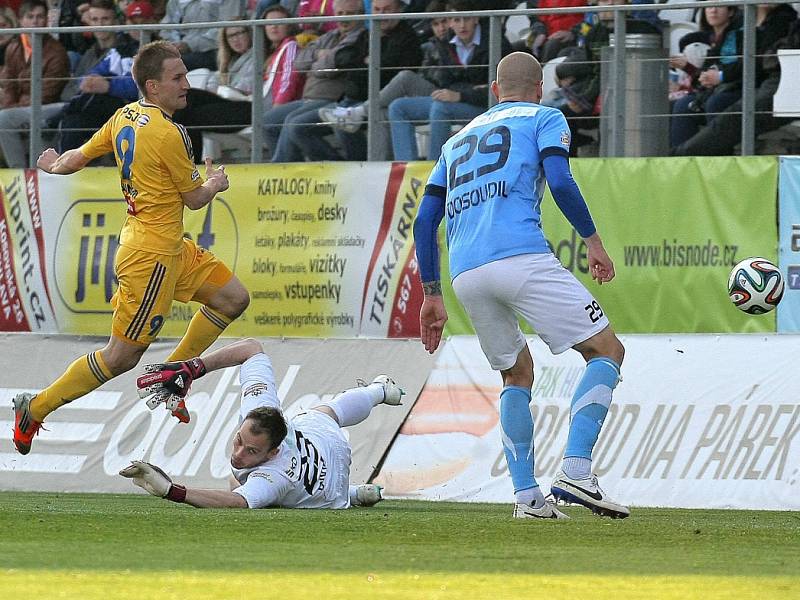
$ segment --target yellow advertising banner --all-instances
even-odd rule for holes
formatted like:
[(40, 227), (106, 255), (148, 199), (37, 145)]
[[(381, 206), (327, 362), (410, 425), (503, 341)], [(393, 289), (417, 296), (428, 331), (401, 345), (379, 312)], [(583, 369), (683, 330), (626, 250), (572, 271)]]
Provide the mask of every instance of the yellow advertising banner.
[[(223, 260), (250, 291), (251, 303), (245, 314), (225, 331), (229, 336), (380, 337), (407, 337), (418, 335), (418, 307), (422, 299), (414, 257), (411, 227), (424, 187), (428, 165), (338, 163), (340, 164), (238, 165), (227, 169), (232, 186), (206, 207), (184, 213), (185, 235)], [(61, 333), (105, 335), (109, 332), (112, 296), (116, 288), (114, 262), (120, 229), (126, 216), (126, 205), (121, 198), (116, 168), (89, 169), (67, 177), (38, 174), (47, 223), (46, 248), (50, 259), (54, 306)], [(175, 302), (160, 334), (165, 337), (181, 337), (197, 306)]]

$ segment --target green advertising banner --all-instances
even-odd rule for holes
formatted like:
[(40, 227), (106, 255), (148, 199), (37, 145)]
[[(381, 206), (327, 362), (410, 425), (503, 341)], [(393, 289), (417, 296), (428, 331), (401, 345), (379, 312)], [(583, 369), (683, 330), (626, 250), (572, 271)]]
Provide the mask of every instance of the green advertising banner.
[[(615, 263), (616, 279), (600, 287), (587, 275), (586, 247), (557, 208), (548, 191), (543, 202), (543, 230), (559, 260), (585, 284), (602, 305), (618, 333), (716, 333), (775, 332), (776, 326), (775, 312), (752, 317), (736, 309), (727, 297), (727, 279), (731, 266), (745, 257), (758, 255), (776, 262), (777, 254), (776, 198), (778, 165), (774, 157), (693, 157), (689, 158), (583, 159), (571, 161), (573, 173), (586, 199), (605, 246)], [(446, 295), (449, 318), (445, 334), (474, 333), (468, 319), (455, 298), (448, 281)]]

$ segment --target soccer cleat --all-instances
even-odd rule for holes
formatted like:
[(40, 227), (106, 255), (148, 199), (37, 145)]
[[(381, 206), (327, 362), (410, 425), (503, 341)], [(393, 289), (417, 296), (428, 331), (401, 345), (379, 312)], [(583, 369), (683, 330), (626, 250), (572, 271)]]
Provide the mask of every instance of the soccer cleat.
[(357, 506), (370, 507), (383, 500), (382, 493), (382, 487), (376, 484), (361, 484), (356, 487), (356, 492)]
[(191, 418), (184, 399), (163, 390), (150, 396), (145, 402), (150, 410), (155, 410), (159, 405), (163, 403), (166, 409), (182, 423), (189, 423)]
[(317, 111), (322, 122), (348, 133), (355, 133), (364, 124), (365, 112), (362, 104), (350, 107), (337, 106), (335, 107), (323, 107)]
[(183, 399), (179, 400), (177, 408), (171, 411), (171, 414), (177, 418), (181, 423), (189, 423), (191, 418), (188, 410)]
[(23, 455), (27, 455), (30, 451), (33, 437), (37, 434), (43, 423), (34, 420), (30, 412), (30, 403), (35, 395), (30, 393), (20, 393), (13, 398), (13, 403), (15, 418), (13, 436), (13, 442), (18, 452)]
[(382, 385), (384, 390), (384, 398), (383, 403), (394, 406), (401, 405), (402, 396), (405, 395), (405, 391), (397, 385), (395, 381), (387, 375), (381, 374), (374, 379), (372, 383), (377, 383)]
[(551, 501), (546, 501), (540, 508), (534, 508), (527, 504), (519, 503), (515, 503), (513, 514), (513, 518), (526, 519), (544, 519), (569, 520), (570, 517), (558, 510)]
[(551, 487), (551, 494), (558, 500), (579, 504), (589, 508), (593, 513), (603, 516), (622, 519), (630, 516), (630, 510), (625, 506), (620, 504), (609, 498), (599, 485), (597, 476), (593, 475), (585, 479), (571, 479), (562, 471), (558, 471)]
[(180, 423), (189, 423), (191, 418), (187, 406), (186, 408), (185, 400), (175, 395), (170, 395), (165, 401), (165, 406), (167, 410), (170, 410), (172, 415), (177, 418)]

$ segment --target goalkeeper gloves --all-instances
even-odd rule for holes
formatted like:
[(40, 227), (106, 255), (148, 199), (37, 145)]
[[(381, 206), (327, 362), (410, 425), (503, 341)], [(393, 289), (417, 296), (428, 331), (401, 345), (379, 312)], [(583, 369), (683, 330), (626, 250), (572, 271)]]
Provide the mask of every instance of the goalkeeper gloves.
[(186, 489), (183, 485), (174, 484), (169, 476), (159, 467), (143, 461), (132, 461), (130, 465), (122, 469), (119, 473), (121, 476), (132, 479), (134, 484), (143, 489), (150, 494), (156, 496), (180, 503), (185, 501), (186, 493)]
[(187, 361), (151, 364), (145, 366), (145, 374), (137, 378), (137, 387), (140, 398), (148, 398), (147, 405), (153, 410), (161, 401), (177, 405), (177, 401), (186, 396), (194, 380), (206, 374), (206, 368), (202, 360), (198, 357)]

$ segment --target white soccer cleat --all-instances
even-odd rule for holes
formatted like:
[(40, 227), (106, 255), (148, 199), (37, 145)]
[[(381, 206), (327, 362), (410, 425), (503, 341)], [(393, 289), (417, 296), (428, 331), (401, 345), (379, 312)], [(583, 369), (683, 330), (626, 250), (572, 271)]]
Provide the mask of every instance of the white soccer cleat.
[(370, 507), (383, 500), (382, 493), (382, 487), (376, 484), (362, 484), (357, 486), (356, 487), (356, 496), (357, 506)]
[(534, 508), (527, 504), (519, 503), (515, 503), (513, 514), (513, 518), (524, 519), (544, 519), (569, 520), (570, 517), (558, 510), (553, 503), (549, 501), (545, 501), (544, 505), (539, 508)]
[(624, 519), (630, 515), (629, 508), (611, 499), (600, 487), (596, 474), (584, 479), (574, 479), (567, 477), (563, 471), (558, 471), (551, 487), (551, 493), (555, 499), (582, 505), (590, 509), (593, 513), (603, 516)]
[(381, 374), (374, 379), (372, 383), (376, 383), (383, 386), (384, 394), (384, 398), (383, 403), (394, 406), (401, 405), (402, 396), (405, 395), (405, 391), (397, 385), (395, 381), (387, 375)]

